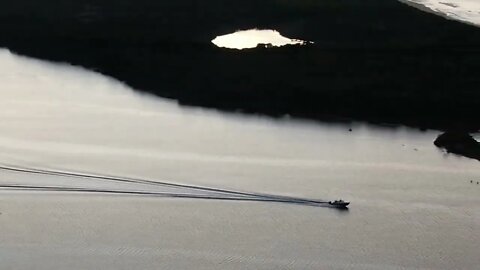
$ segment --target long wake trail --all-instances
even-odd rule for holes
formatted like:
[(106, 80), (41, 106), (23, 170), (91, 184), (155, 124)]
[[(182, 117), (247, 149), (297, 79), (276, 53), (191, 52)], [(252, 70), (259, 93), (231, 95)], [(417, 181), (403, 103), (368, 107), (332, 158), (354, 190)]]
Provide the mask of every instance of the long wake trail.
[(188, 185), (162, 181), (156, 181), (144, 179), (85, 173), (43, 169), (29, 168), (15, 165), (1, 164), (0, 170), (18, 173), (43, 175), (63, 177), (79, 178), (121, 183), (136, 184), (147, 186), (166, 187), (180, 190), (182, 192), (156, 192), (132, 190), (107, 189), (87, 188), (59, 186), (23, 185), (8, 184), (0, 185), (0, 189), (9, 190), (64, 192), (89, 193), (98, 193), (124, 195), (137, 195), (176, 198), (201, 199), (217, 200), (246, 201), (273, 202), (299, 204), (315, 206), (329, 206), (328, 201), (307, 199), (295, 197), (276, 195), (262, 193), (248, 192), (193, 185)]

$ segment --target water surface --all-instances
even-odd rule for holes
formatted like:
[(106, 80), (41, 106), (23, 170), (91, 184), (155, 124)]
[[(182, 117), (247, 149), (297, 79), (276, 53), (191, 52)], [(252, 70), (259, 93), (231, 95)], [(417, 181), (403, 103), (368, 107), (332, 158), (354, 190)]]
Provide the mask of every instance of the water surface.
[[(28, 59), (0, 49), (0, 163), (26, 167), (122, 176), (233, 190), (318, 199), (346, 199), (353, 202), (349, 212), (341, 212), (326, 208), (280, 203), (206, 200), (136, 196), (0, 190), (0, 260), (6, 269), (134, 269), (476, 269), (480, 263), (480, 205), (480, 187), (469, 180), (480, 180), (480, 167), (478, 161), (446, 155), (432, 145), (438, 131), (421, 132), (406, 128), (380, 128), (362, 124), (342, 125), (326, 124), (288, 119), (274, 120), (267, 118), (219, 113), (211, 110), (182, 107), (173, 102), (138, 93), (118, 81), (78, 68)], [(62, 176), (35, 175), (1, 170), (0, 185), (58, 185), (85, 188), (161, 191), (165, 188)]]

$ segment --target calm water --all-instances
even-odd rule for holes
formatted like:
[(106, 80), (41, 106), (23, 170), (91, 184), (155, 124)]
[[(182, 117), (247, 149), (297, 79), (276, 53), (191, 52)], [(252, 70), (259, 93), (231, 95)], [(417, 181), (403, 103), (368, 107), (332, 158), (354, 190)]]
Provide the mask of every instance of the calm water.
[[(214, 111), (181, 107), (172, 102), (137, 93), (117, 81), (85, 70), (28, 59), (0, 50), (0, 163), (26, 167), (147, 178), (152, 180), (317, 199), (346, 199), (353, 202), (348, 213), (326, 208), (280, 203), (204, 200), (93, 194), (80, 194), (37, 191), (0, 191), (0, 261), (3, 269), (338, 269), (478, 269), (480, 262), (480, 187), (469, 180), (480, 181), (480, 162), (445, 155), (431, 144), (439, 132), (421, 132), (405, 128), (387, 129), (360, 124), (348, 125), (332, 125), (287, 119), (281, 120), (219, 113)], [(168, 188), (81, 178), (37, 175), (0, 170), (0, 185), (58, 186), (151, 191), (164, 191)], [(187, 192), (179, 188), (173, 192)]]

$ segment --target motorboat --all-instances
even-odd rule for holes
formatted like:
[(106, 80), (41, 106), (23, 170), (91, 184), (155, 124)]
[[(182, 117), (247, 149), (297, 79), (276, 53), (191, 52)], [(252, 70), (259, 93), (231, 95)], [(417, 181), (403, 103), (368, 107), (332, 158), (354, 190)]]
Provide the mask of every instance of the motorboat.
[(351, 202), (347, 202), (342, 200), (337, 200), (333, 201), (329, 201), (328, 204), (334, 207), (341, 208), (346, 208), (350, 203)]

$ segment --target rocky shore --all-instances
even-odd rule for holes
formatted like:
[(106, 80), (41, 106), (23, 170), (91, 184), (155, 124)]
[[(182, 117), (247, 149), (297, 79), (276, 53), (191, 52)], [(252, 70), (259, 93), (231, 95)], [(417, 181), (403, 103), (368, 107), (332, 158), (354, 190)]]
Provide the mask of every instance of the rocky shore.
[(435, 141), (435, 144), (437, 147), (445, 149), (448, 153), (452, 153), (474, 159), (480, 160), (480, 142), (476, 141), (472, 136), (467, 133), (459, 131), (454, 132), (450, 131), (440, 135)]

